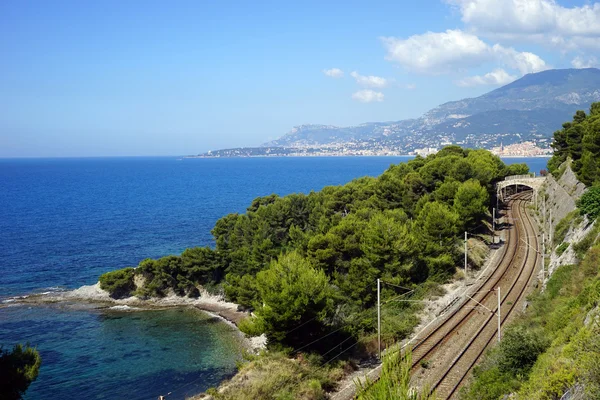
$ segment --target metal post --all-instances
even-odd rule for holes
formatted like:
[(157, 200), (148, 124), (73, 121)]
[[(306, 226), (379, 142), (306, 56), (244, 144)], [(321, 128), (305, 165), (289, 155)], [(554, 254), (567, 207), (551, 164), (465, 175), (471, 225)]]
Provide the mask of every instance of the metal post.
[(496, 212), (496, 208), (493, 208), (493, 228), (492, 226), (493, 241), (494, 245), (496, 243), (495, 234), (495, 228)]
[(502, 341), (501, 340), (501, 297), (500, 288), (499, 285), (497, 289), (498, 293), (498, 311), (497, 315), (498, 319), (498, 342)]
[(553, 234), (552, 215), (552, 209), (550, 209), (549, 212), (549, 243), (551, 251), (550, 253), (552, 253), (552, 249), (554, 248), (553, 241)]
[(542, 225), (545, 230), (546, 227), (546, 205), (545, 196), (543, 196), (543, 221)]
[(380, 289), (381, 283), (379, 277), (377, 280), (377, 301), (378, 323), (378, 350), (379, 358), (381, 361), (381, 312), (380, 293)]
[(545, 280), (545, 252), (546, 254), (545, 247), (545, 233), (543, 233), (542, 236), (542, 282), (546, 281)]
[(465, 231), (464, 248), (464, 260), (465, 278), (465, 283), (468, 277), (468, 269), (467, 250), (467, 231)]
[(501, 195), (501, 189), (497, 195), (496, 200), (496, 209), (499, 209), (499, 195)]

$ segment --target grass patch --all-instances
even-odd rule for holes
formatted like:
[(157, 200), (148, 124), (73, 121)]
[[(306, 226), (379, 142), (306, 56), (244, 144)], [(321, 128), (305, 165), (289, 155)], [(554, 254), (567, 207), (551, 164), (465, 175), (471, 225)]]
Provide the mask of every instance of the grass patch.
[(384, 357), (381, 375), (379, 380), (374, 383), (368, 380), (365, 383), (357, 382), (358, 392), (357, 400), (435, 400), (435, 394), (430, 395), (427, 387), (421, 388), (419, 392), (410, 386), (410, 371), (412, 363), (412, 359), (410, 353), (403, 357), (399, 352), (395, 352)]
[(565, 162), (561, 164), (554, 175), (556, 180), (559, 180), (562, 176), (570, 164), (570, 162)]
[(484, 242), (477, 239), (468, 239), (468, 257), (472, 265), (476, 266), (477, 268), (481, 268), (484, 264), (487, 257), (489, 253), (489, 249)]
[(584, 258), (585, 254), (595, 242), (600, 232), (600, 224), (595, 224), (593, 227), (584, 238), (573, 246), (573, 248), (577, 256), (580, 260)]
[(566, 242), (562, 242), (556, 249), (556, 253), (559, 257), (560, 256), (566, 251), (570, 244), (571, 243)]
[(289, 358), (285, 353), (277, 352), (264, 352), (257, 356), (248, 356), (247, 362), (241, 365), (239, 373), (219, 390), (210, 388), (207, 393), (217, 400), (239, 400), (272, 399), (290, 400), (295, 399), (318, 400), (327, 398), (326, 392), (335, 388), (335, 383), (352, 370), (350, 364), (342, 362), (333, 363), (323, 366), (321, 358), (317, 356), (301, 354), (295, 358)]
[(574, 210), (566, 215), (556, 226), (554, 233), (553, 246), (557, 246), (559, 244), (563, 243), (566, 236), (570, 228), (580, 215), (579, 210)]

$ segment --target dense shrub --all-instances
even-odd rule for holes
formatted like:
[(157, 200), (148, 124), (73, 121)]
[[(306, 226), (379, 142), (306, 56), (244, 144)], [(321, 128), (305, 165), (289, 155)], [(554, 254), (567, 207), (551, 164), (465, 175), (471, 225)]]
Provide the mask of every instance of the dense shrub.
[(580, 209), (582, 214), (588, 215), (591, 220), (595, 220), (600, 214), (600, 186), (593, 186), (588, 189), (580, 198), (577, 203), (578, 208)]
[(516, 376), (528, 373), (540, 354), (548, 347), (549, 343), (545, 336), (545, 333), (540, 329), (534, 329), (520, 325), (515, 325), (504, 331), (504, 335), (499, 347), (498, 364), (500, 371), (504, 373), (508, 373)]
[(7, 400), (17, 400), (22, 398), (30, 384), (37, 378), (41, 362), (41, 358), (38, 351), (28, 345), (24, 346), (17, 344), (12, 351), (5, 350), (0, 347), (0, 398)]
[(134, 268), (126, 268), (123, 269), (105, 273), (99, 277), (100, 288), (108, 292), (114, 298), (118, 298), (129, 297), (135, 289), (134, 280)]

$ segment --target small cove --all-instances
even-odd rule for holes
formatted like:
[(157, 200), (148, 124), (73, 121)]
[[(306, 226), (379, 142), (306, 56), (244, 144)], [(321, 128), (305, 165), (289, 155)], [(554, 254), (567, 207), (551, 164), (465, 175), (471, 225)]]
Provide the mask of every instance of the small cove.
[(145, 310), (97, 309), (83, 305), (76, 308), (53, 305), (17, 305), (3, 308), (0, 334), (3, 338), (34, 342), (40, 351), (43, 361), (43, 368), (38, 379), (33, 383), (27, 393), (27, 399), (41, 399), (53, 397), (69, 398), (77, 394), (79, 398), (108, 399), (122, 398), (125, 394), (128, 399), (152, 399), (170, 392), (169, 399), (181, 399), (202, 391), (233, 375), (236, 371), (235, 362), (240, 359), (243, 348), (242, 339), (235, 328), (215, 317), (198, 310), (183, 307), (159, 310)]

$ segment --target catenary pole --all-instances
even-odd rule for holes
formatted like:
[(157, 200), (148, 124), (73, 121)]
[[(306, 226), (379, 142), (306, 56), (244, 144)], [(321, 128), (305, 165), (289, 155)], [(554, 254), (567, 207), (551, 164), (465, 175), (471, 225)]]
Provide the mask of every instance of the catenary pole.
[(467, 250), (467, 231), (465, 231), (464, 246), (464, 260), (465, 278), (465, 283), (468, 277), (468, 269)]
[(552, 253), (553, 245), (553, 228), (552, 213), (552, 209), (550, 209), (549, 212), (549, 229), (548, 227), (549, 237), (550, 253)]
[(496, 242), (495, 228), (496, 216), (496, 208), (493, 208), (493, 228), (492, 226), (493, 241), (494, 245)]
[(546, 228), (546, 205), (545, 196), (543, 196), (543, 221), (542, 225), (545, 230)]
[(381, 361), (381, 309), (380, 294), (381, 282), (379, 278), (377, 280), (377, 302), (378, 324), (378, 350), (379, 358)]
[(546, 253), (545, 242), (545, 233), (543, 233), (542, 236), (542, 282), (546, 281), (545, 280), (545, 257)]
[(497, 289), (498, 293), (498, 311), (497, 315), (498, 319), (498, 342), (502, 341), (501, 340), (501, 297), (500, 288), (499, 285)]

